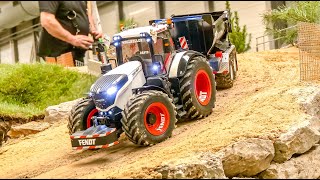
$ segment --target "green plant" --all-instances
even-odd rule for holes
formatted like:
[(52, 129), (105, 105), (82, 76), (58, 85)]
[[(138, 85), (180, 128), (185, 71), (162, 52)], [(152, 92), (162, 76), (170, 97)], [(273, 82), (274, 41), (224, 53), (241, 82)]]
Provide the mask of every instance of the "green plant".
[(118, 27), (117, 26), (118, 32), (121, 32), (121, 26), (123, 26), (126, 30), (126, 28), (130, 28), (136, 26), (138, 26), (138, 24), (139, 23), (135, 22), (134, 18), (130, 18), (126, 19), (120, 20)]
[(320, 23), (320, 1), (294, 1), (291, 6), (281, 6), (276, 9), (267, 12), (262, 15), (263, 19), (263, 23), (265, 24), (266, 28), (266, 33), (275, 37), (283, 37), (285, 43), (294, 44), (297, 37), (297, 29), (292, 29), (285, 31), (280, 31), (280, 29), (276, 27), (276, 24), (285, 23), (289, 24), (293, 26), (299, 22)]
[[(90, 75), (84, 74), (66, 69), (61, 66), (39, 63), (34, 64), (27, 64), (5, 65), (0, 64), (0, 114), (13, 116), (26, 117), (30, 117), (28, 116), (43, 114), (45, 108), (51, 105), (55, 105), (63, 102), (73, 100), (82, 97), (89, 89), (91, 85), (96, 79), (97, 77)], [(10, 68), (10, 71), (6, 70)]]
[(248, 51), (251, 47), (250, 45), (251, 41), (251, 33), (249, 33), (248, 34), (246, 25), (245, 25), (241, 28), (239, 24), (239, 18), (238, 13), (236, 10), (234, 13), (234, 17), (231, 11), (231, 10), (229, 1), (226, 1), (226, 8), (229, 12), (229, 14), (231, 25), (232, 32), (230, 33), (229, 34), (229, 39), (231, 43), (235, 45), (237, 52), (238, 53), (242, 53)]

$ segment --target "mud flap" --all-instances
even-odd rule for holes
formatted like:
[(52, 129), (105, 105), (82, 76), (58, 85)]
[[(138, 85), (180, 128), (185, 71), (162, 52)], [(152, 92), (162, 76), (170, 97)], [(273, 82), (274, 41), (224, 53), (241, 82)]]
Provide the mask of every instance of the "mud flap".
[(93, 149), (106, 148), (115, 145), (119, 143), (116, 131), (116, 128), (110, 128), (104, 125), (99, 125), (97, 126), (93, 126), (83, 131), (80, 131), (76, 132), (70, 136), (71, 140), (72, 148), (75, 150)]

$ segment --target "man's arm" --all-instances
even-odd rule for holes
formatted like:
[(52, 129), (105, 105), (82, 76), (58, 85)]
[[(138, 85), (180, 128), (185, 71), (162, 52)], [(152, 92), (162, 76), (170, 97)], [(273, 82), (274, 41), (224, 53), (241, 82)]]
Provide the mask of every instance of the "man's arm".
[(54, 14), (47, 12), (41, 12), (40, 15), (40, 20), (42, 27), (46, 29), (48, 32), (48, 33), (57, 38), (68, 43), (72, 44), (73, 46), (80, 47), (84, 49), (88, 49), (88, 48), (93, 42), (93, 41), (90, 37), (83, 35), (73, 35), (68, 31), (62, 27), (60, 23), (56, 19)]
[(96, 30), (95, 23), (93, 16), (92, 5), (91, 1), (88, 1), (87, 5), (88, 9), (88, 17), (89, 21), (90, 33), (91, 34), (96, 38), (94, 39), (98, 39), (103, 37), (103, 33), (101, 32)]

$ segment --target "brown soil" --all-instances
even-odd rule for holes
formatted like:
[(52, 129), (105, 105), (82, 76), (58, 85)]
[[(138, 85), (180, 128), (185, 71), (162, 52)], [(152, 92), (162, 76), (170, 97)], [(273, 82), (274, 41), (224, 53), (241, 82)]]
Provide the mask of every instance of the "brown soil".
[(297, 101), (297, 97), (291, 94), (289, 90), (308, 87), (308, 83), (299, 82), (299, 68), (298, 51), (295, 47), (286, 49), (255, 53), (249, 53), (238, 55), (239, 70), (236, 82), (231, 89), (218, 91), (216, 106), (213, 113), (205, 119), (183, 123), (178, 123), (172, 138), (151, 147), (139, 147), (132, 143), (122, 134), (120, 144), (107, 149), (79, 151), (72, 150), (67, 127), (67, 122), (58, 122), (45, 131), (18, 139), (9, 140), (0, 150), (0, 178), (152, 178), (153, 176), (148, 169), (166, 162), (174, 161), (198, 152), (209, 151), (214, 152), (229, 144), (242, 138), (257, 137), (274, 140), (280, 133), (288, 129), (291, 125), (300, 121), (306, 116), (302, 111)]

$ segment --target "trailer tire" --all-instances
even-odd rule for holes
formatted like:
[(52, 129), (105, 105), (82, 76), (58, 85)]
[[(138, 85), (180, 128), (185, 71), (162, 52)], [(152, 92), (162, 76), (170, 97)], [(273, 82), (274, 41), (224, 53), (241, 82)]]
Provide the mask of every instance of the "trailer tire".
[(201, 118), (206, 117), (211, 114), (213, 109), (215, 105), (216, 95), (216, 86), (215, 79), (209, 64), (204, 57), (200, 56), (193, 57), (188, 63), (187, 69), (183, 77), (179, 79), (180, 83), (181, 96), (184, 108), (187, 113), (186, 115), (188, 119), (197, 119)]
[(79, 101), (72, 107), (71, 112), (68, 119), (68, 125), (69, 133), (70, 135), (76, 132), (77, 131), (81, 131), (87, 129), (93, 125), (90, 119), (94, 115), (98, 112), (92, 99), (91, 99), (87, 97), (85, 98), (83, 98)]
[(6, 142), (9, 137), (7, 134), (10, 130), (11, 128), (11, 122), (8, 123), (3, 120), (1, 120), (0, 123), (0, 147), (1, 147), (3, 142)]
[(168, 96), (168, 95), (160, 91), (149, 90), (133, 96), (126, 105), (122, 113), (122, 117), (121, 122), (122, 124), (122, 128), (129, 140), (138, 145), (145, 146), (150, 146), (161, 142), (172, 136), (172, 132), (175, 127), (176, 121), (176, 111), (171, 99)]
[(230, 61), (229, 64), (229, 73), (225, 74), (219, 73), (220, 74), (216, 74), (217, 89), (227, 89), (233, 87), (234, 82), (235, 78), (235, 71), (233, 61)]

